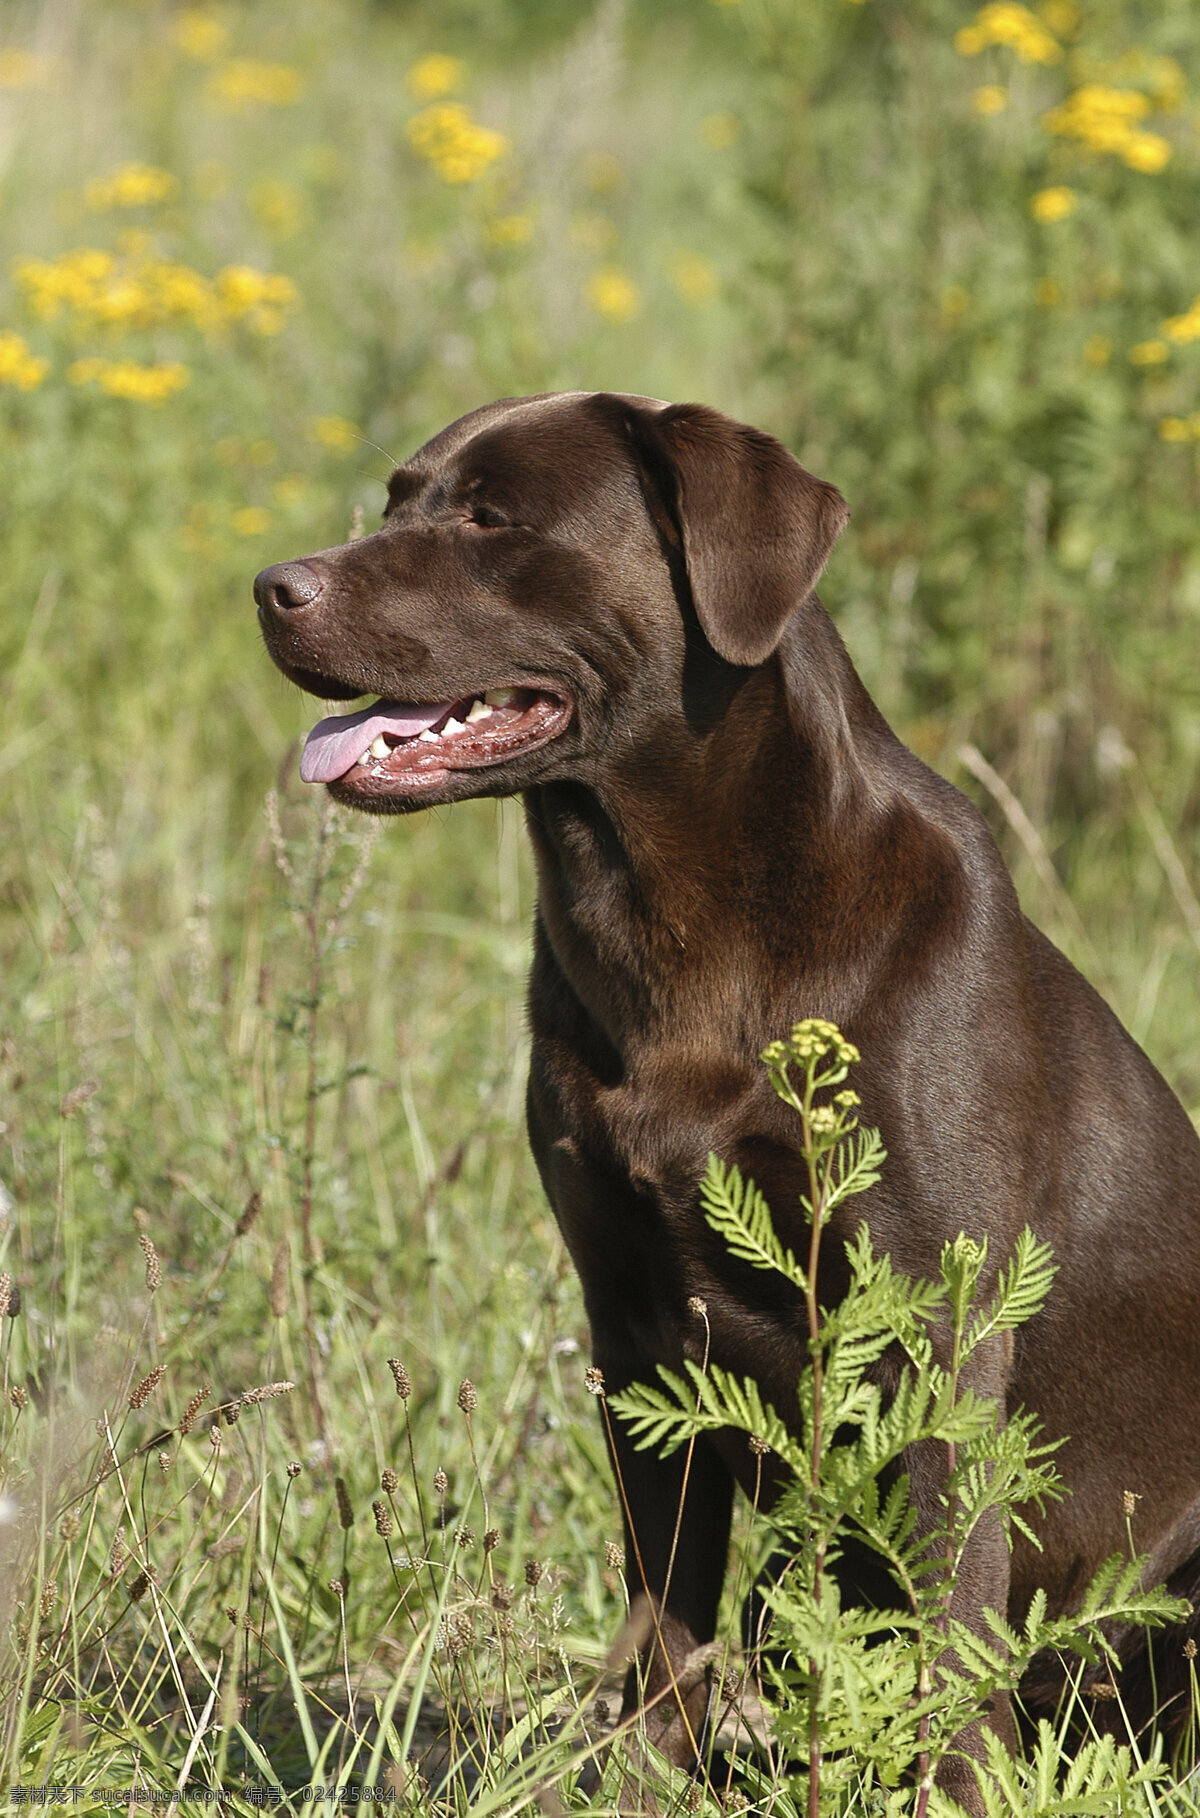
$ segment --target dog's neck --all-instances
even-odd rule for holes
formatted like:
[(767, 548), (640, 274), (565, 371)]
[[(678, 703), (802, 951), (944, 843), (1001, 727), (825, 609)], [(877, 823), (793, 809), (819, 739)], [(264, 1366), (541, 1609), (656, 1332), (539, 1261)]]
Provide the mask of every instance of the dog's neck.
[[(634, 741), (627, 758), (605, 765), (603, 781), (546, 784), (526, 795), (527, 818), (537, 860), (544, 963), (556, 965), (589, 1019), (621, 1055), (655, 1040), (696, 1050), (772, 1036), (777, 979), (812, 979), (814, 1013), (832, 1014), (821, 980), (855, 976), (856, 903), (866, 888), (887, 895), (887, 879), (872, 878), (897, 792), (889, 756), (903, 752), (864, 690), (831, 623), (815, 600), (805, 622), (769, 661), (741, 679), (716, 722), (698, 731), (682, 709), (657, 730), (652, 748)], [(727, 965), (731, 947), (738, 951), (738, 968)]]

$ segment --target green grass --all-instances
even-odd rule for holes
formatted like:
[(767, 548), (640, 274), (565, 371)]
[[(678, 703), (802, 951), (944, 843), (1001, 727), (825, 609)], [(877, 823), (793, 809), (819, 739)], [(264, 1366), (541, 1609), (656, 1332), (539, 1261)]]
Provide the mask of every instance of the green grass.
[[(228, 34), (213, 63), (179, 47), (179, 12), (157, 0), (10, 7), (4, 46), (36, 52), (35, 86), (0, 89), (0, 223), (9, 260), (53, 259), (86, 245), (184, 265), (208, 282), (231, 265), (287, 276), (299, 300), (277, 333), (184, 318), (127, 327), (33, 316), (15, 270), (0, 321), (51, 367), (32, 390), (0, 383), (3, 468), (0, 936), (6, 983), (0, 1026), (0, 1265), (21, 1289), (21, 1312), (3, 1322), (0, 1464), (17, 1519), (0, 1526), (0, 1782), (90, 1786), (320, 1782), (392, 1770), (411, 1742), (431, 1768), (438, 1726), (506, 1712), (509, 1742), (453, 1731), (449, 1748), (485, 1758), (451, 1795), (483, 1812), (520, 1808), (522, 1723), (560, 1735), (546, 1761), (586, 1747), (567, 1711), (618, 1697), (605, 1661), (626, 1605), (605, 1549), (620, 1526), (592, 1401), (581, 1301), (524, 1145), (522, 989), (532, 891), (517, 806), (481, 803), (376, 828), (329, 813), (295, 779), (294, 745), (313, 715), (260, 651), (248, 583), (261, 564), (344, 539), (358, 510), (374, 521), (388, 468), (453, 416), (499, 394), (587, 384), (705, 400), (773, 429), (849, 495), (856, 516), (824, 587), (864, 675), (904, 734), (989, 812), (1033, 914), (1097, 981), (1194, 1110), (1199, 1104), (1195, 445), (1162, 440), (1159, 422), (1200, 408), (1193, 346), (1143, 368), (1127, 356), (1200, 291), (1194, 234), (1194, 98), (1160, 122), (1175, 156), (1157, 176), (1070, 151), (1039, 124), (1070, 86), (1067, 69), (956, 53), (957, 5), (744, 0), (741, 8), (497, 6), (233, 5), (202, 15)], [(462, 102), (511, 146), (473, 183), (450, 185), (409, 144), (407, 71), (430, 51), (463, 59)], [(1200, 36), (1188, 8), (1085, 7), (1075, 52), (1172, 54), (1190, 80)], [(305, 83), (293, 104), (221, 112), (208, 89), (230, 55), (287, 64)], [(191, 382), (160, 405), (110, 396), (67, 375), (84, 358), (186, 364)], [(95, 211), (85, 186), (134, 160), (167, 170), (177, 187), (156, 205)], [(1051, 180), (1077, 189), (1077, 212), (1052, 228), (1031, 221), (1029, 196)], [(211, 1443), (212, 1409), (281, 1379), (297, 1387), (244, 1409)], [(1011, 88), (1006, 112), (979, 118), (970, 95), (984, 81)], [(385, 1469), (398, 1473), (388, 1538), (371, 1513)], [(344, 418), (362, 439), (330, 448), (313, 423)], [(151, 1294), (139, 1235), (154, 1244), (163, 1278)], [(396, 1396), (390, 1356), (411, 1372), (412, 1400)], [(1101, 333), (1113, 344), (1103, 368), (1080, 351)], [(1030, 817), (1015, 832), (996, 774)], [(186, 1436), (179, 1419), (205, 1385), (211, 1393)], [(128, 1398), (161, 1365), (142, 1408)]]

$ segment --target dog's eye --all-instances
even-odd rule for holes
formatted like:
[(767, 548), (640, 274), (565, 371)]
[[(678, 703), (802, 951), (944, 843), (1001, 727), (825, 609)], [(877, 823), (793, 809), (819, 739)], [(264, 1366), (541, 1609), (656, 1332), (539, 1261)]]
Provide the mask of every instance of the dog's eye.
[(479, 528), (503, 528), (510, 527), (510, 522), (502, 513), (487, 505), (479, 504), (472, 507), (469, 522)]

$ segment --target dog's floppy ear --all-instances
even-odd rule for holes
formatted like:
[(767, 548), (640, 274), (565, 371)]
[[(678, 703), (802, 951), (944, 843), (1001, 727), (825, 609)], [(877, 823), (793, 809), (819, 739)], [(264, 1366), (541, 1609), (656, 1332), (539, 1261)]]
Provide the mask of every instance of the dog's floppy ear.
[(644, 407), (632, 411), (632, 429), (679, 530), (696, 612), (709, 644), (728, 662), (746, 666), (761, 663), (775, 649), (789, 616), (811, 594), (850, 512), (838, 489), (808, 473), (775, 438), (702, 405), (682, 404), (656, 410)]

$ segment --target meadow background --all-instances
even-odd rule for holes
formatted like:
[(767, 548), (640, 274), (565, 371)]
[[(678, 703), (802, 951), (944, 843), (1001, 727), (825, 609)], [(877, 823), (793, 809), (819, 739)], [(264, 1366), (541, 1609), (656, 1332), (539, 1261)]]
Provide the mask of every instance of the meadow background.
[[(559, 1770), (604, 1728), (619, 1693), (604, 1660), (626, 1608), (580, 1299), (524, 1146), (522, 992), (532, 891), (516, 804), (479, 803), (381, 826), (336, 813), (297, 782), (295, 744), (314, 716), (261, 652), (249, 591), (256, 570), (375, 523), (388, 470), (449, 419), (497, 395), (593, 386), (705, 401), (770, 429), (849, 497), (854, 517), (821, 589), (869, 686), (912, 747), (979, 801), (1013, 866), (1027, 908), (1096, 983), (1198, 1115), (1200, 449), (1200, 18), (1190, 0), (1049, 0), (1033, 9), (942, 0), (269, 0), (198, 7), (155, 0), (8, 0), (0, 20), (0, 689), (0, 953), (0, 1361), (0, 1788), (53, 1784), (87, 1810), (105, 1790), (225, 1787), (231, 1810), (374, 1784), (423, 1812), (449, 1759), (448, 1809), (503, 1812), (586, 1799)], [(1121, 1809), (1195, 1810), (1186, 1789)], [(1032, 1784), (1019, 1810), (1059, 1809)]]

